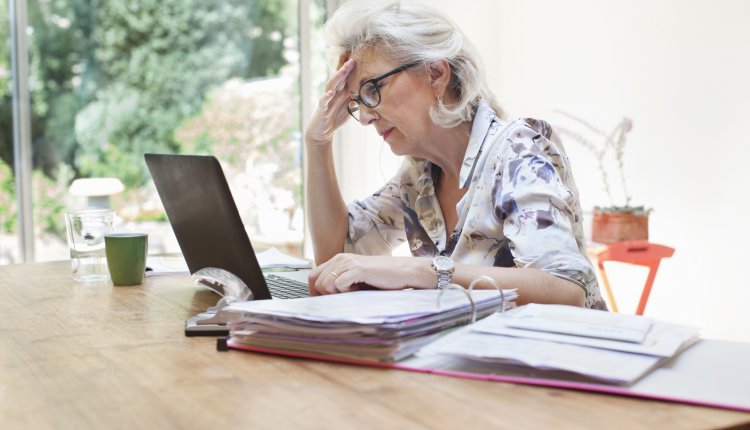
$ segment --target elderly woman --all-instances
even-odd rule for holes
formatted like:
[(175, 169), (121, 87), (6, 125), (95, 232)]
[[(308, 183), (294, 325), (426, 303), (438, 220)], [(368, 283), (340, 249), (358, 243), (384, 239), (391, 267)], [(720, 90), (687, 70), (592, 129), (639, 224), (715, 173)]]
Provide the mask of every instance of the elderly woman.
[[(586, 257), (578, 195), (568, 159), (546, 123), (530, 119), (504, 120), (487, 86), (477, 53), (466, 37), (442, 12), (412, 1), (346, 1), (327, 24), (326, 32), (330, 45), (339, 51), (339, 69), (328, 83), (305, 136), (307, 151), (308, 213), (317, 267), (309, 276), (311, 295), (353, 291), (364, 285), (380, 289), (441, 288), (451, 283), (467, 286), (483, 274), (491, 277), (504, 288), (518, 288), (518, 303), (557, 303), (605, 309), (592, 266)], [(372, 195), (347, 207), (340, 194), (332, 156), (332, 141), (335, 130), (352, 118), (365, 126), (373, 126), (395, 154), (406, 156), (402, 167), (392, 179)], [(391, 249), (407, 241), (413, 257), (391, 257)]]

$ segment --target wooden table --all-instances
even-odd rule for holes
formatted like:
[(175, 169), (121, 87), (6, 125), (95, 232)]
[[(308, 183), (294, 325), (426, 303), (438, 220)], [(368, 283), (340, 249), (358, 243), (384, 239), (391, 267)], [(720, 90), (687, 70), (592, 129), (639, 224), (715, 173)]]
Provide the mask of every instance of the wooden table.
[(183, 320), (216, 303), (217, 295), (193, 285), (186, 276), (151, 278), (138, 287), (114, 287), (107, 283), (83, 285), (72, 282), (67, 262), (0, 266), (0, 426), (4, 429), (42, 429), (46, 428), (201, 429), (258, 428), (382, 429), (583, 428), (717, 428), (750, 423), (750, 414), (731, 411), (557, 389), (468, 380), (433, 375), (288, 358), (236, 351), (216, 352), (214, 339), (183, 336)]

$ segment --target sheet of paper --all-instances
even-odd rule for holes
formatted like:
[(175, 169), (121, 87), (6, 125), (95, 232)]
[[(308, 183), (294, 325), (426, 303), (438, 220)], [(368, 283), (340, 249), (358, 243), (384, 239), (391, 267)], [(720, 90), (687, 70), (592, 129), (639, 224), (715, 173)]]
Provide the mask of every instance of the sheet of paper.
[(486, 362), (521, 364), (542, 370), (552, 369), (566, 371), (621, 384), (629, 384), (646, 374), (660, 362), (660, 357), (649, 356), (532, 339), (517, 338), (476, 332), (465, 327), (440, 339), (424, 348), (419, 354), (423, 355), (436, 354), (453, 356)]
[(548, 305), (530, 304), (513, 313), (513, 318), (506, 323), (509, 327), (521, 329), (564, 334), (639, 343), (643, 342), (652, 326), (653, 322), (650, 318), (639, 316), (620, 314), (562, 305)]
[(147, 259), (145, 275), (146, 277), (189, 274), (189, 270), (183, 257), (148, 256)]
[[(364, 324), (378, 324), (395, 321), (399, 321), (418, 316), (434, 314), (461, 307), (470, 308), (470, 304), (465, 294), (461, 291), (445, 290), (438, 305), (439, 290), (400, 290), (394, 291), (369, 290), (349, 293), (282, 300), (251, 301), (232, 304), (224, 310), (230, 312), (248, 312), (306, 319), (313, 321), (343, 321)], [(492, 290), (476, 290), (471, 293), (475, 302), (486, 300), (499, 300), (498, 292)], [(515, 291), (506, 290), (506, 298), (514, 297)]]
[(264, 251), (255, 254), (257, 258), (261, 268), (283, 268), (308, 269), (312, 267), (311, 262), (307, 260), (291, 256), (280, 251), (274, 247), (272, 247)]
[(701, 329), (697, 327), (661, 322), (655, 322), (642, 343), (637, 343), (545, 332), (519, 329), (511, 327), (507, 324), (512, 318), (506, 315), (494, 314), (473, 325), (472, 330), (477, 332), (510, 336), (580, 345), (626, 352), (644, 354), (663, 357), (670, 357), (675, 354), (685, 345), (696, 339)]

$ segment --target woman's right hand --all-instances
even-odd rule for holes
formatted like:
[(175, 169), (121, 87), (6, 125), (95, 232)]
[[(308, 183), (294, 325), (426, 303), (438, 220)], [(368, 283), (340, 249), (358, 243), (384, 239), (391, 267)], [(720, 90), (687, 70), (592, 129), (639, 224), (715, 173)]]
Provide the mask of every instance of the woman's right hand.
[(349, 115), (347, 109), (347, 105), (350, 99), (347, 83), (348, 78), (350, 74), (355, 68), (357, 63), (352, 59), (348, 59), (341, 66), (334, 75), (328, 82), (326, 86), (326, 91), (320, 99), (318, 106), (312, 117), (306, 133), (306, 141), (308, 145), (317, 146), (323, 146), (330, 145), (332, 141), (334, 132), (348, 119)]

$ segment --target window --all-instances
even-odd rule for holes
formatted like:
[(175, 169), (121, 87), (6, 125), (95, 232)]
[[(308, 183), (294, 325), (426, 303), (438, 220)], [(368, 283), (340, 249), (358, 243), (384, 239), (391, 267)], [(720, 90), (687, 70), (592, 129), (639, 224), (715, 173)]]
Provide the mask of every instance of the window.
[[(63, 212), (101, 202), (101, 196), (118, 212), (117, 230), (149, 232), (151, 253), (179, 252), (143, 160), (145, 152), (214, 154), (222, 163), (238, 207), (254, 244), (261, 247), (276, 246), (299, 255), (303, 238), (299, 18), (299, 0), (160, 0), (104, 2), (75, 2), (68, 0), (28, 0), (28, 22), (33, 168), (32, 186), (36, 260), (51, 260), (68, 258)], [(12, 176), (12, 126), (0, 129), (0, 205), (0, 263), (18, 261), (15, 225), (15, 187)], [(0, 48), (0, 122), (11, 125), (10, 57), (7, 45)], [(312, 34), (319, 34), (323, 24), (324, 1), (307, 1)], [(124, 184), (124, 190), (108, 189), (90, 181), (72, 181), (90, 178), (115, 178)], [(4, 8), (0, 17), (0, 35), (8, 41), (8, 13)], [(101, 195), (96, 202), (90, 194)]]
[(12, 70), (10, 44), (9, 2), (4, 2), (0, 7), (0, 264), (6, 264), (13, 261), (13, 250), (17, 251), (15, 207), (16, 203), (15, 194), (15, 181), (12, 167), (13, 163), (12, 116)]

